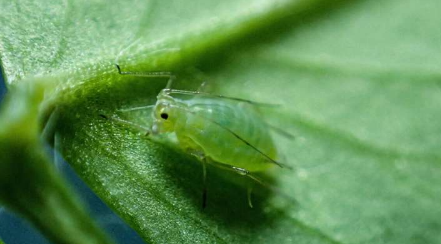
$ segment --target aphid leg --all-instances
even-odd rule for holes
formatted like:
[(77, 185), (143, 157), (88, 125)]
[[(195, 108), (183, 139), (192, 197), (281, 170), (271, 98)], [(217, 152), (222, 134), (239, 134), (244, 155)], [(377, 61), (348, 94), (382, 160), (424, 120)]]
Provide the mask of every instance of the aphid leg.
[[(262, 180), (258, 177), (252, 174), (252, 173), (245, 169), (218, 163), (213, 163), (212, 165), (225, 170), (233, 171), (242, 176), (246, 176), (251, 179), (255, 182), (269, 190), (282, 196), (294, 203), (298, 205), (298, 201), (291, 196), (286, 194), (275, 187), (272, 186), (267, 184)], [(250, 201), (250, 197), (248, 200)], [(252, 207), (252, 206), (253, 205), (249, 206)]]
[(202, 165), (202, 208), (203, 210), (207, 205), (207, 165), (208, 161), (204, 154), (197, 150), (195, 150), (191, 152), (190, 153), (201, 161)]
[(192, 155), (199, 159), (200, 163), (201, 161), (202, 167), (203, 186), (202, 197), (202, 207), (203, 209), (206, 207), (207, 193), (207, 185), (206, 181), (207, 175), (207, 170), (206, 166), (208, 162), (208, 160), (205, 156), (200, 150), (188, 149), (187, 152)]
[(247, 193), (248, 205), (251, 207), (249, 208), (253, 208), (252, 199), (251, 199), (253, 187), (251, 186), (250, 185), (247, 189)]
[[(242, 168), (226, 165), (225, 164), (213, 163), (213, 165), (221, 169), (232, 171), (242, 176), (245, 176), (251, 179), (261, 185), (269, 189), (271, 189), (271, 187), (265, 183), (259, 178), (256, 176), (252, 174), (247, 170)], [(247, 194), (248, 204), (250, 207), (251, 208), (253, 208), (253, 205), (251, 199), (252, 188), (250, 185), (247, 190)]]
[(202, 159), (203, 176), (203, 188), (202, 203), (202, 207), (204, 210), (206, 206), (207, 194), (207, 188), (206, 177), (207, 173), (206, 168), (206, 158), (204, 157), (203, 161)]
[(160, 78), (162, 77), (167, 78), (168, 78), (168, 81), (166, 87), (168, 89), (170, 88), (173, 82), (176, 77), (170, 72), (160, 71), (138, 72), (132, 72), (122, 71), (119, 65), (117, 64), (115, 64), (119, 74), (121, 75), (125, 75), (141, 77)]
[(146, 132), (145, 135), (148, 136), (152, 133), (151, 132), (150, 128), (145, 127), (134, 123), (129, 121), (118, 118), (113, 116), (111, 117), (109, 117), (103, 114), (99, 114), (100, 117), (107, 120), (110, 120), (119, 124), (123, 126), (126, 126), (134, 128), (141, 131), (145, 131)]
[(207, 86), (207, 81), (203, 81), (205, 82), (202, 82), (200, 86), (198, 87), (197, 92), (203, 92), (204, 90)]
[(191, 71), (197, 80), (202, 81), (201, 85), (198, 87), (197, 91), (200, 92), (206, 92), (207, 88), (209, 85), (209, 83), (213, 83), (213, 79), (212, 77), (208, 77), (205, 73), (198, 69), (194, 67), (190, 69), (192, 70)]
[(42, 131), (40, 135), (41, 138), (46, 141), (50, 143), (53, 143), (54, 138), (56, 130), (56, 125), (58, 120), (60, 116), (60, 112), (58, 108), (58, 106), (51, 111), (50, 115), (44, 123), (44, 126)]
[(54, 138), (54, 148), (55, 150), (53, 152), (53, 160), (55, 167), (59, 173), (60, 172), (61, 172), (63, 161), (62, 163), (61, 152), (61, 144), (60, 140), (59, 135), (58, 133), (55, 133)]

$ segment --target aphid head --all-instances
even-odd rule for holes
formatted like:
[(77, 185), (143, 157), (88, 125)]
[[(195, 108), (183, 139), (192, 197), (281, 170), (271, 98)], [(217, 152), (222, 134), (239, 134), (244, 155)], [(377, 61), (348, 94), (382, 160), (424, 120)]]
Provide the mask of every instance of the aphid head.
[(153, 114), (154, 120), (152, 130), (153, 134), (158, 134), (168, 132), (173, 132), (174, 130), (174, 126), (177, 118), (176, 110), (173, 106), (171, 102), (163, 99), (159, 99), (161, 100), (158, 100), (154, 108)]

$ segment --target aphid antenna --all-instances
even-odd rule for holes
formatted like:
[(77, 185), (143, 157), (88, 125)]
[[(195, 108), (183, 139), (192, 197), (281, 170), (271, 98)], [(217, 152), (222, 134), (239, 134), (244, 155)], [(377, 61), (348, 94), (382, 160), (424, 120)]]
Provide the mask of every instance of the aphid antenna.
[(230, 129), (225, 127), (219, 123), (213, 120), (200, 115), (196, 113), (195, 112), (182, 107), (176, 106), (173, 107), (179, 107), (177, 108), (183, 109), (187, 112), (206, 120), (218, 126), (231, 134), (244, 143), (251, 148), (257, 152), (265, 158), (270, 162), (277, 165), (282, 168), (289, 168), (287, 169), (291, 168), (287, 166), (278, 162), (270, 157), (260, 150), (244, 139), (236, 133)]
[(150, 128), (145, 127), (135, 123), (112, 116), (110, 117), (103, 114), (99, 114), (100, 117), (104, 119), (113, 121), (121, 125), (130, 127), (135, 128), (140, 131), (144, 131), (147, 133), (144, 135), (150, 135), (151, 133), (151, 132)]
[(212, 97), (216, 97), (216, 98), (232, 100), (240, 102), (245, 102), (254, 105), (258, 106), (273, 107), (279, 107), (282, 105), (278, 104), (273, 104), (257, 102), (245, 99), (220, 95), (213, 94), (199, 91), (191, 91), (172, 89), (166, 88), (165, 91), (168, 95), (172, 94), (189, 95), (202, 95)]
[(122, 75), (135, 76), (139, 77), (158, 78), (169, 78), (168, 82), (167, 83), (166, 88), (170, 88), (173, 82), (176, 77), (171, 73), (173, 72), (161, 71), (156, 71), (140, 72), (122, 71), (119, 65), (117, 64), (115, 64), (119, 74)]
[(124, 109), (119, 109), (116, 111), (123, 112), (128, 112), (142, 110), (151, 109), (155, 107), (155, 104), (152, 105), (142, 106), (130, 108)]
[(160, 78), (169, 78), (166, 86), (164, 90), (167, 95), (175, 94), (186, 95), (201, 95), (223, 99), (233, 100), (234, 101), (243, 102), (251, 104), (255, 106), (268, 107), (281, 107), (281, 104), (272, 104), (252, 101), (250, 100), (222, 95), (218, 95), (205, 92), (197, 91), (192, 91), (172, 89), (171, 88), (173, 82), (177, 77), (171, 73), (173, 72), (158, 71), (140, 72), (132, 72), (122, 71), (119, 64), (115, 64), (119, 74), (121, 75), (125, 75), (141, 77)]

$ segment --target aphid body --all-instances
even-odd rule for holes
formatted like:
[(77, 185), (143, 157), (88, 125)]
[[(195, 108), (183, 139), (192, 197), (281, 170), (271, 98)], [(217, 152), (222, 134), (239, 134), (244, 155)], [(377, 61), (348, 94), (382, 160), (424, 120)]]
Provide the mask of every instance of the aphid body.
[[(282, 166), (277, 160), (277, 151), (268, 129), (272, 129), (290, 137), (290, 135), (266, 123), (260, 115), (259, 107), (268, 105), (247, 100), (200, 92), (169, 89), (174, 76), (167, 72), (122, 72), (118, 64), (116, 66), (119, 74), (143, 77), (168, 77), (169, 81), (166, 88), (158, 94), (156, 104), (152, 106), (147, 106), (124, 110), (129, 111), (153, 107), (153, 124), (151, 129), (146, 128), (118, 118), (112, 117), (113, 120), (123, 124), (147, 130), (153, 134), (174, 133), (180, 146), (184, 151), (197, 157), (202, 162), (204, 186), (203, 195), (203, 207), (205, 207), (206, 199), (206, 188), (205, 184), (206, 174), (206, 163), (223, 169), (232, 171), (240, 175), (246, 176), (263, 186), (273, 190), (271, 186), (265, 184), (260, 178), (252, 173), (257, 172), (262, 172), (275, 165)], [(251, 188), (248, 188), (248, 203), (252, 208), (251, 197)], [(105, 115), (100, 116), (108, 119)]]
[(198, 93), (190, 96), (178, 92), (172, 96), (174, 90), (163, 89), (157, 97), (157, 102), (153, 109), (153, 121), (152, 133), (157, 134), (171, 132), (175, 133), (180, 147), (203, 160), (227, 168), (238, 171), (243, 170), (242, 174), (253, 172), (263, 171), (277, 164), (277, 151), (270, 134), (267, 125), (262, 119), (256, 106), (248, 101), (240, 101), (223, 98), (214, 98), (206, 94)]

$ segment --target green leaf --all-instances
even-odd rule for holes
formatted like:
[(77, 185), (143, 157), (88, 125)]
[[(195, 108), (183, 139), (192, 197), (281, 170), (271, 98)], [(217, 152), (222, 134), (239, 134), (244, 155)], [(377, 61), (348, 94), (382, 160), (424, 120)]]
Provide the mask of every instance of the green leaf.
[[(6, 11), (1, 17), (1, 32), (5, 33), (0, 42), (2, 64), (9, 84), (20, 83), (23, 77), (39, 74), (61, 81), (59, 87), (48, 100), (46, 113), (55, 108), (60, 117), (54, 143), (74, 168), (99, 196), (133, 227), (147, 242), (304, 243), (439, 243), (441, 230), (440, 210), (441, 154), (438, 149), (440, 144), (441, 60), (438, 1), (430, 0), (423, 3), (409, 0), (365, 1), (337, 5), (328, 1), (212, 1), (200, 0), (185, 4), (181, 2), (86, 2), (4, 3)], [(202, 171), (197, 161), (166, 144), (153, 142), (136, 131), (101, 118), (99, 114), (114, 115), (117, 109), (151, 104), (166, 81), (162, 79), (142, 79), (118, 75), (114, 66), (117, 61), (125, 71), (174, 71), (177, 75), (176, 87), (194, 89), (205, 80), (215, 93), (266, 102), (282, 104), (281, 108), (265, 111), (265, 117), (273, 124), (297, 136), (297, 140), (288, 140), (275, 135), (279, 148), (296, 171), (280, 170), (273, 172), (273, 185), (285, 194), (274, 194), (258, 188), (254, 199), (255, 209), (247, 208), (245, 187), (236, 184), (237, 177), (209, 168), (208, 205), (203, 211), (200, 206)], [(149, 120), (147, 114), (132, 114), (125, 117), (139, 123)], [(283, 195), (295, 197), (297, 205)], [(196, 67), (203, 72), (203, 76), (191, 68)]]

